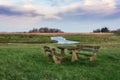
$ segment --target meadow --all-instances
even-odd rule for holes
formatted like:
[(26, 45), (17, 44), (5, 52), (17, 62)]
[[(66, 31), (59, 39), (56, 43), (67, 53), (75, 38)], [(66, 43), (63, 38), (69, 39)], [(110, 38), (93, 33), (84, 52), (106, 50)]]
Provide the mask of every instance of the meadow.
[(50, 36), (48, 35), (43, 35), (29, 34), (0, 34), (0, 43), (52, 43), (57, 41), (54, 41), (50, 40)]
[[(66, 35), (62, 35), (66, 38), (71, 40), (80, 41), (80, 45), (81, 44), (100, 45), (101, 47), (99, 51), (95, 60), (91, 62), (86, 58), (79, 58), (79, 60), (74, 62), (71, 62), (71, 55), (68, 54), (68, 60), (67, 60), (61, 64), (54, 64), (54, 62), (52, 60), (45, 58), (43, 48), (44, 45), (47, 45), (53, 47), (55, 47), (59, 44), (53, 43), (51, 43), (50, 36), (46, 35), (32, 35), (32, 37), (29, 36), (31, 35), (10, 35), (6, 34), (8, 35), (0, 35), (0, 80), (119, 80), (120, 78), (120, 36), (113, 34), (105, 34), (101, 35), (97, 34), (98, 35), (90, 34), (84, 34)], [(28, 45), (27, 41), (31, 40), (29, 44)], [(20, 43), (18, 42), (22, 41), (25, 43)], [(38, 43), (35, 42), (37, 41), (42, 41)], [(12, 42), (13, 40), (13, 44)], [(42, 42), (43, 40), (43, 44)]]

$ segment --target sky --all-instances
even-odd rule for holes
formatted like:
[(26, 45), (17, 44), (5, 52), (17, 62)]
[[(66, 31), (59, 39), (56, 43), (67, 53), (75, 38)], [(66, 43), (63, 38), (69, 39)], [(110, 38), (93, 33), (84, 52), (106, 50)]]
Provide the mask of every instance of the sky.
[(65, 32), (91, 32), (99, 28), (107, 27), (111, 30), (119, 29), (120, 27), (120, 0), (0, 0), (0, 32), (19, 32), (28, 31), (34, 28), (39, 28), (43, 27), (54, 28), (60, 29)]

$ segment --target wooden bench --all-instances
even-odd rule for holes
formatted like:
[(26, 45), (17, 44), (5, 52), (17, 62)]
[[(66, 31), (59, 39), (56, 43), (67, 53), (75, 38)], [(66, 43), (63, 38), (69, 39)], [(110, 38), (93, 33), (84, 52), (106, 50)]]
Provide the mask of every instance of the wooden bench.
[[(96, 54), (100, 48), (100, 46), (86, 45), (77, 45), (77, 52), (78, 50), (77, 54), (79, 55), (83, 55), (89, 58), (91, 62), (92, 61), (95, 59), (96, 55)], [(91, 55), (90, 53), (91, 51)], [(83, 52), (84, 52), (84, 53), (83, 54)]]
[(64, 59), (67, 58), (62, 55), (57, 53), (55, 48), (51, 48), (47, 46), (44, 46), (45, 56), (49, 58), (52, 58), (53, 60), (56, 64), (60, 64), (63, 60), (66, 60)]
[(46, 57), (51, 59), (52, 57), (52, 49), (51, 51), (50, 47), (46, 46), (42, 47), (44, 48), (45, 55)]
[(59, 64), (67, 58), (61, 54), (59, 54), (57, 53), (55, 48), (52, 48), (52, 54), (53, 56), (52, 57), (55, 63), (58, 64)]

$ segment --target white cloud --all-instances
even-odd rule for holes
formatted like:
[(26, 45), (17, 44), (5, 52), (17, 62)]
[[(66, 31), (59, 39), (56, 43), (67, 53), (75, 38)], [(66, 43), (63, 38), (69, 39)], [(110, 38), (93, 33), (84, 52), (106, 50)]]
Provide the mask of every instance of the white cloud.
[(24, 4), (32, 4), (33, 0), (22, 0)]
[(73, 12), (78, 9), (82, 10), (86, 12), (90, 12), (95, 14), (99, 14), (104, 13), (104, 15), (112, 14), (116, 8), (116, 5), (115, 0), (83, 0), (85, 1), (71, 3), (70, 5), (67, 5), (59, 7), (59, 11), (58, 12), (60, 13)]
[(62, 13), (63, 13), (76, 10), (77, 9), (83, 7), (81, 5), (83, 4), (80, 3), (73, 3), (75, 4), (71, 4), (66, 6), (60, 7), (60, 8), (59, 12)]
[(104, 13), (105, 12), (109, 12), (110, 10), (110, 12), (114, 10), (116, 8), (115, 4), (115, 0), (84, 0), (83, 9), (85, 9), (87, 11), (88, 10), (89, 11), (93, 11), (91, 12), (96, 11), (97, 13), (101, 12)]
[(105, 5), (112, 8), (113, 7), (115, 6), (115, 0), (84, 0), (84, 5), (89, 6), (96, 6), (96, 5), (100, 7), (102, 7), (98, 5)]
[[(25, 4), (17, 6), (16, 6), (11, 3), (16, 1), (14, 0), (0, 0), (0, 5), (9, 5), (15, 8), (11, 9), (14, 11), (29, 12), (33, 11), (37, 14), (39, 15), (35, 16), (28, 16), (30, 15), (29, 13), (27, 17), (26, 15), (22, 17), (20, 16), (15, 17), (22, 21), (22, 19), (27, 21), (31, 21), (29, 20), (33, 21), (38, 20), (38, 21), (44, 19), (60, 19), (62, 18), (58, 16), (56, 16), (60, 13), (64, 14), (68, 12), (73, 12), (79, 9), (84, 10), (86, 12), (96, 13), (96, 14), (100, 13), (111, 14), (114, 10), (116, 8), (115, 4), (115, 0), (87, 0), (75, 2), (65, 5), (60, 5), (56, 7), (44, 5), (36, 5), (31, 3), (35, 1), (33, 0), (23, 0), (21, 1)], [(62, 2), (60, 1), (66, 2), (73, 1), (71, 0), (60, 0), (57, 2)], [(80, 12), (80, 14), (84, 14), (84, 12)], [(13, 18), (12, 18), (9, 16), (11, 19), (15, 19)], [(64, 3), (59, 3), (62, 4)], [(39, 16), (42, 15), (44, 16)], [(10, 20), (9, 18), (8, 20)]]
[(9, 2), (0, 0), (0, 5), (10, 5)]
[(52, 7), (44, 6), (42, 6), (38, 5), (40, 6), (36, 5), (25, 5), (21, 7), (21, 9), (30, 11), (31, 10), (36, 12), (37, 14), (44, 15), (44, 18), (49, 19), (47, 18), (51, 18), (60, 19), (60, 17), (56, 16), (57, 14), (57, 10)]

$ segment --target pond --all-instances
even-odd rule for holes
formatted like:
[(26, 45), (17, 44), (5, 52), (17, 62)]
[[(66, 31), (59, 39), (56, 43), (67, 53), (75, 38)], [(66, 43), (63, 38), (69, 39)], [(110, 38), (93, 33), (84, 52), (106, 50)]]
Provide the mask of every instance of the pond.
[(66, 40), (64, 37), (60, 36), (54, 36), (50, 38), (52, 39), (50, 40), (54, 40), (58, 42), (58, 44), (71, 44), (80, 43), (76, 41)]

